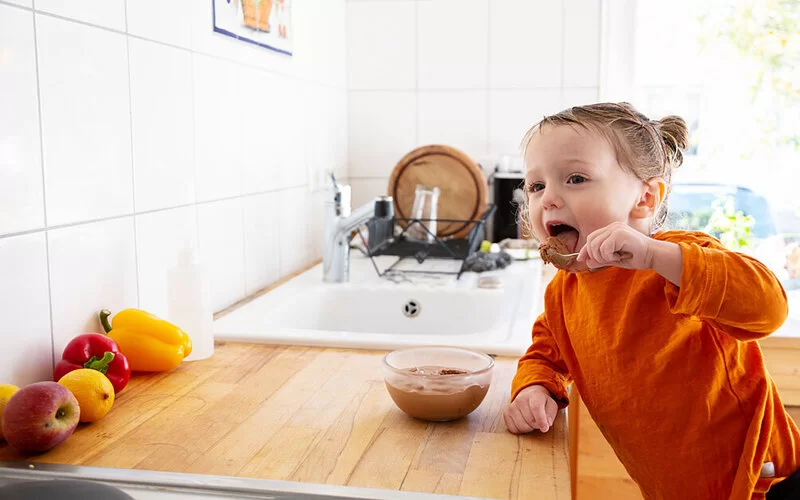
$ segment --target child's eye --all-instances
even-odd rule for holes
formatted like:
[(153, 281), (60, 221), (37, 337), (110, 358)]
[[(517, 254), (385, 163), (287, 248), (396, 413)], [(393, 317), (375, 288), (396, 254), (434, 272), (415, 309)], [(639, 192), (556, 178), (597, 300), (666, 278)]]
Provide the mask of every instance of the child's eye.
[(570, 176), (568, 180), (568, 183), (573, 184), (577, 184), (582, 183), (588, 181), (585, 177), (581, 175), (576, 174), (571, 176)]
[(528, 184), (528, 189), (529, 193), (533, 193), (539, 191), (544, 188), (544, 184), (540, 182), (532, 182)]

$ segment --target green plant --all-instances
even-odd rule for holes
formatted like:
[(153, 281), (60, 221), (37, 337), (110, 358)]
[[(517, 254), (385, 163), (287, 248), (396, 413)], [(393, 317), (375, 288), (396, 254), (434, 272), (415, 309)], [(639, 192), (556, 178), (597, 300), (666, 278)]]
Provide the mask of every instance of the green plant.
[(752, 228), (756, 220), (750, 215), (746, 215), (740, 210), (735, 210), (734, 198), (731, 196), (724, 196), (719, 198), (712, 203), (712, 212), (704, 231), (705, 231), (718, 237), (723, 245), (732, 250), (741, 250), (750, 247), (753, 241)]
[(752, 79), (750, 83), (752, 102), (755, 111), (753, 119), (760, 124), (763, 134), (760, 140), (763, 147), (778, 147), (785, 146), (800, 152), (800, 138), (794, 117), (800, 110), (800, 87), (797, 83), (799, 74), (797, 69), (800, 65), (800, 3), (796, 0), (736, 0), (728, 2), (726, 8), (720, 8), (719, 2), (707, 2), (708, 7), (698, 20), (708, 30), (699, 36), (701, 44), (709, 44), (713, 40), (725, 40), (753, 66)]

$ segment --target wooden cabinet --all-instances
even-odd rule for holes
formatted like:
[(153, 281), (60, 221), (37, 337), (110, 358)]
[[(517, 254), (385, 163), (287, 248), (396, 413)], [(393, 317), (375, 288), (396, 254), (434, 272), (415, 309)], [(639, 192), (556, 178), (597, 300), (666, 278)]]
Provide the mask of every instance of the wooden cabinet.
[(767, 368), (777, 386), (784, 405), (789, 406), (800, 406), (800, 338), (784, 337), (769, 337), (759, 341), (764, 357)]

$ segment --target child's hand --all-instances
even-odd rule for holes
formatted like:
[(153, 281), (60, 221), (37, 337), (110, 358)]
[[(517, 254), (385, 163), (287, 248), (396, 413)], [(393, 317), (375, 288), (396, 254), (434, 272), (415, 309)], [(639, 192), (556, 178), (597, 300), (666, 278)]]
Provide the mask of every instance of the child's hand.
[(547, 389), (540, 385), (532, 385), (521, 390), (515, 399), (504, 412), (504, 418), (506, 426), (511, 433), (516, 434), (527, 433), (537, 429), (543, 432), (547, 432), (554, 422), (558, 409), (557, 404)]
[(652, 245), (653, 239), (622, 222), (615, 222), (589, 234), (587, 241), (577, 257), (577, 262), (585, 262), (590, 269), (608, 266), (614, 266), (632, 269), (651, 269), (653, 258)]

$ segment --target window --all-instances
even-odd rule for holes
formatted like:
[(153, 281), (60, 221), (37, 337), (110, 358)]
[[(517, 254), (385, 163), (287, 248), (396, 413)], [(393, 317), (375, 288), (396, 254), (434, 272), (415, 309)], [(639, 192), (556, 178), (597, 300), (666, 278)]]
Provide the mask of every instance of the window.
[(600, 83), (603, 100), (628, 100), (653, 119), (676, 113), (688, 122), (692, 145), (682, 167), (675, 173), (669, 220), (672, 227), (705, 230), (736, 249), (754, 255), (770, 267), (781, 280), (790, 297), (790, 319), (780, 333), (800, 337), (800, 174), (800, 32), (800, 3), (795, 0), (676, 0), (668, 3), (639, 0), (611, 0), (604, 3), (604, 40), (605, 76)]

